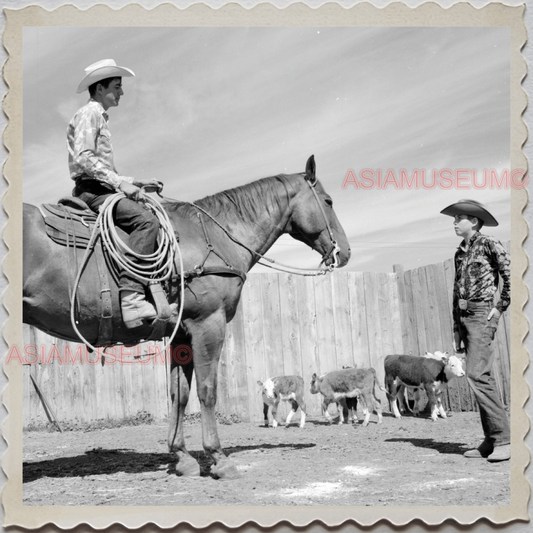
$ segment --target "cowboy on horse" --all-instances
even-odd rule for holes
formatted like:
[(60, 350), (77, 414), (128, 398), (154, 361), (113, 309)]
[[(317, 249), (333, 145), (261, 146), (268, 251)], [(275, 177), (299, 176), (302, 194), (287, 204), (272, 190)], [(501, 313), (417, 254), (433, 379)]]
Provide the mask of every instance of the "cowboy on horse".
[[(108, 109), (119, 105), (120, 98), (124, 93), (122, 87), (122, 77), (136, 76), (132, 70), (119, 66), (110, 58), (92, 64), (85, 69), (85, 75), (78, 87), (77, 94), (88, 90), (91, 99), (77, 111), (68, 125), (67, 134), (68, 162), (70, 175), (75, 184), (72, 194), (87, 204), (91, 210), (97, 213), (109, 197), (118, 193), (125, 194), (114, 205), (113, 218), (115, 225), (129, 234), (128, 245), (131, 251), (125, 253), (132, 262), (138, 262), (139, 257), (151, 255), (155, 252), (159, 230), (159, 219), (143, 203), (146, 199), (144, 192), (162, 191), (162, 183), (154, 179), (128, 177), (118, 173), (114, 165), (110, 131), (108, 127)], [(151, 321), (157, 317), (157, 310), (145, 297), (146, 284), (126, 269), (122, 269), (119, 275), (122, 317), (126, 328), (142, 327), (144, 321)], [(173, 315), (176, 311), (177, 304), (172, 304), (169, 309)]]
[[(119, 175), (114, 168), (106, 110), (118, 104), (122, 92), (121, 79), (134, 73), (110, 60), (105, 60), (89, 66), (77, 92), (90, 88), (91, 99), (73, 118), (68, 129), (69, 164), (71, 176), (77, 183), (73, 194), (90, 206), (74, 198), (66, 199), (70, 204), (79, 201), (78, 210), (65, 209), (63, 198), (58, 206), (23, 204), (23, 321), (55, 337), (96, 346), (129, 345), (168, 336), (170, 400), (168, 447), (177, 456), (176, 473), (182, 476), (200, 476), (200, 465), (187, 450), (184, 429), (185, 414), (194, 375), (202, 413), (202, 436), (204, 450), (212, 457), (211, 475), (228, 479), (240, 476), (237, 466), (223, 452), (216, 426), (218, 367), (227, 325), (236, 314), (247, 272), (261, 260), (267, 261), (265, 254), (281, 235), (288, 234), (320, 254), (322, 267), (302, 275), (321, 275), (347, 263), (350, 257), (349, 241), (333, 209), (333, 201), (317, 178), (314, 156), (308, 158), (304, 172), (271, 176), (191, 202), (164, 199), (164, 205), (156, 209), (154, 200), (142, 191), (159, 191), (162, 185), (157, 180), (140, 180)], [(185, 361), (173, 355), (180, 350), (194, 355)], [(181, 254), (176, 235), (178, 226), (185, 254)], [(145, 299), (145, 289), (148, 285), (155, 307)], [(118, 248), (131, 258), (117, 257)], [(150, 255), (158, 257), (155, 266), (148, 260)], [(121, 306), (122, 318), (112, 311)], [(78, 253), (85, 249), (81, 263)], [(110, 231), (97, 231), (105, 225)], [(122, 267), (116, 269), (113, 259)]]

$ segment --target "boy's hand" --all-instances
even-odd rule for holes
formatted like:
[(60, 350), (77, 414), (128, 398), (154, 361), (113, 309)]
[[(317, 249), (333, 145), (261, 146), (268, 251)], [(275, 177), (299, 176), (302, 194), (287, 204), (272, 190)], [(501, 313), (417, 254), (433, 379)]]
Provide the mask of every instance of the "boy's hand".
[(124, 180), (120, 183), (119, 190), (124, 193), (126, 197), (132, 200), (137, 201), (142, 200), (143, 196), (143, 191), (136, 185), (128, 182)]
[(147, 192), (158, 192), (162, 191), (163, 187), (163, 183), (155, 179), (147, 179), (141, 178), (139, 179), (134, 179), (134, 185), (141, 187)]

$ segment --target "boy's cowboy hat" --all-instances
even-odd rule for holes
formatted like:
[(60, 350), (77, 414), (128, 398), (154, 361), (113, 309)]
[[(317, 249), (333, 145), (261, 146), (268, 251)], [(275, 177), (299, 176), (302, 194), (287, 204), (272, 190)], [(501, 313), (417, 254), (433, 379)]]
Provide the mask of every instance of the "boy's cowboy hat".
[(467, 215), (475, 217), (483, 221), (485, 226), (497, 226), (499, 225), (497, 221), (484, 206), (483, 204), (477, 201), (469, 199), (462, 199), (442, 210), (440, 213), (454, 217), (456, 215)]
[(116, 77), (128, 77), (135, 76), (134, 72), (128, 68), (117, 66), (113, 59), (104, 59), (92, 64), (85, 69), (85, 76), (78, 86), (77, 93), (81, 93), (94, 83), (107, 78)]

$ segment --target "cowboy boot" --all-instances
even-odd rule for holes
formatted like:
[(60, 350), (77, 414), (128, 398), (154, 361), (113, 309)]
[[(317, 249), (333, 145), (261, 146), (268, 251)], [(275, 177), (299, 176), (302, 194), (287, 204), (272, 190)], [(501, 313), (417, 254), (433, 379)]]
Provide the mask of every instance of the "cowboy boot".
[(153, 305), (146, 300), (144, 294), (130, 290), (123, 290), (121, 293), (121, 305), (123, 321), (127, 329), (139, 327), (143, 325), (143, 320), (150, 321), (157, 317), (157, 313)]
[(491, 439), (487, 437), (483, 441), (478, 448), (469, 450), (463, 453), (463, 456), (469, 458), (486, 458), (492, 454), (494, 449), (493, 443)]

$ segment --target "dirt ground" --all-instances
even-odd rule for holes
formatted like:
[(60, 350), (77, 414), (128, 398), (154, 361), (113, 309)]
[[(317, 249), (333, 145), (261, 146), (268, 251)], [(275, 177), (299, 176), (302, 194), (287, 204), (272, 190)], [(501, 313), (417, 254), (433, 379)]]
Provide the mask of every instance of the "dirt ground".
[[(251, 423), (219, 424), (219, 433), (224, 450), (234, 460), (242, 474), (240, 480), (215, 480), (209, 473), (210, 460), (204, 455), (201, 444), (201, 427), (197, 420), (189, 421), (185, 431), (189, 451), (201, 464), (202, 474), (200, 478), (177, 477), (174, 470), (175, 461), (166, 448), (166, 424), (158, 423), (93, 431), (26, 431), (23, 444), (23, 505), (30, 505), (286, 505), (355, 505), (359, 506), (412, 505), (506, 506), (510, 504), (510, 462), (496, 463), (462, 457), (464, 450), (479, 445), (481, 429), (478, 413), (452, 413), (449, 418), (435, 423), (426, 418), (405, 417), (399, 421), (384, 412), (383, 424), (377, 425), (377, 417), (373, 414), (369, 426), (327, 424), (323, 418), (310, 418), (303, 429), (293, 424), (289, 427), (267, 428)], [(293, 420), (299, 421), (299, 411)]]

